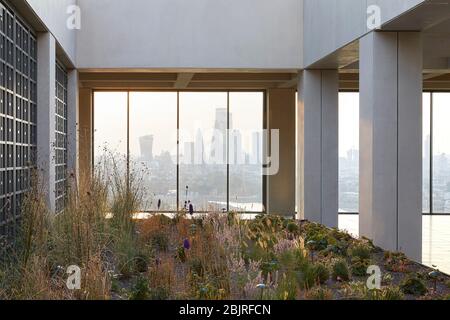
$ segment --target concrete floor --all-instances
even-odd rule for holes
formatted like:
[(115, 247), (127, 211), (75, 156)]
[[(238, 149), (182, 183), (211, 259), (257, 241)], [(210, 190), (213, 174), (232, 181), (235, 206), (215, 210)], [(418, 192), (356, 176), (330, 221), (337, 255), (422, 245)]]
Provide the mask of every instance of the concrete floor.
[[(422, 239), (423, 250), (422, 257), (422, 262), (426, 265), (431, 266), (435, 265), (440, 270), (450, 275), (450, 216), (423, 216)], [(346, 230), (353, 235), (358, 236), (359, 232), (359, 219), (358, 215), (339, 215), (339, 228)]]

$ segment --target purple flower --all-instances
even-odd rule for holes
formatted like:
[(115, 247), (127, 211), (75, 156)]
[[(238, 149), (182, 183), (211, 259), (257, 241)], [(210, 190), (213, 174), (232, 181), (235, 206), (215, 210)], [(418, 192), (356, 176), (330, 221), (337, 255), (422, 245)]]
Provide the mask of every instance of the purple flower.
[(189, 239), (185, 239), (183, 242), (183, 247), (187, 250), (189, 250), (191, 246)]

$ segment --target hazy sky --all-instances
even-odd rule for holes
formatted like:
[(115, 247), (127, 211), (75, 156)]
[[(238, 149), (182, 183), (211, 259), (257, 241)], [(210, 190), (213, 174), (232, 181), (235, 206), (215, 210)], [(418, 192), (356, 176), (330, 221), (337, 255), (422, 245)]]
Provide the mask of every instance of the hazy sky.
[(359, 149), (359, 93), (340, 93), (339, 96), (339, 157), (347, 157), (347, 151), (351, 149)]

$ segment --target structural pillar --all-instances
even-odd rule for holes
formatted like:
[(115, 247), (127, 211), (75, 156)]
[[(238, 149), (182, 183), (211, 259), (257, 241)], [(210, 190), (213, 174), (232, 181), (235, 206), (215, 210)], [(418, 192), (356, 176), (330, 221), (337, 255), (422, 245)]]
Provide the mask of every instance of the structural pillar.
[(51, 212), (55, 212), (55, 147), (56, 142), (55, 133), (55, 112), (56, 104), (55, 100), (56, 76), (56, 44), (55, 39), (51, 33), (39, 33), (37, 40), (37, 59), (38, 63), (37, 70), (37, 101), (38, 105), (37, 120), (37, 165), (41, 174), (41, 182), (46, 196), (46, 200), (48, 207)]
[[(267, 92), (267, 111), (266, 128), (270, 130), (271, 149), (269, 153), (270, 162), (265, 170), (266, 192), (265, 198), (266, 212), (286, 216), (293, 217), (295, 210), (295, 89), (269, 89)], [(279, 142), (277, 149), (275, 139)]]
[(90, 178), (92, 172), (93, 154), (93, 94), (93, 90), (88, 88), (80, 88), (79, 93), (79, 123), (78, 127), (79, 147), (78, 163), (79, 165), (79, 176), (81, 181)]
[(375, 244), (387, 250), (404, 252), (408, 257), (421, 262), (422, 230), (422, 51), (422, 41), (421, 34), (416, 32), (372, 32), (360, 40), (360, 235), (373, 239)]
[(68, 70), (68, 102), (67, 113), (68, 111), (67, 120), (67, 159), (68, 173), (73, 175), (77, 178), (77, 182), (79, 176), (78, 172), (79, 166), (78, 162), (79, 152), (79, 105), (78, 76), (78, 72), (76, 69)]
[(297, 183), (297, 205), (299, 218), (323, 224), (330, 227), (337, 227), (338, 223), (338, 97), (339, 83), (337, 70), (305, 70), (300, 73), (298, 94), (297, 131), (297, 170), (298, 174)]

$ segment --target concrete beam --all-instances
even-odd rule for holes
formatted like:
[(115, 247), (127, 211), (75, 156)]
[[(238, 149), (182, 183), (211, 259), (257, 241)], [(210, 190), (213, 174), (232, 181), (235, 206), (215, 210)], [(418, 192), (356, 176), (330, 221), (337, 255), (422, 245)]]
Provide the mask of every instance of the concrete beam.
[(194, 76), (194, 73), (179, 73), (177, 79), (174, 85), (175, 90), (176, 89), (184, 89), (188, 87), (189, 85), (189, 84)]

